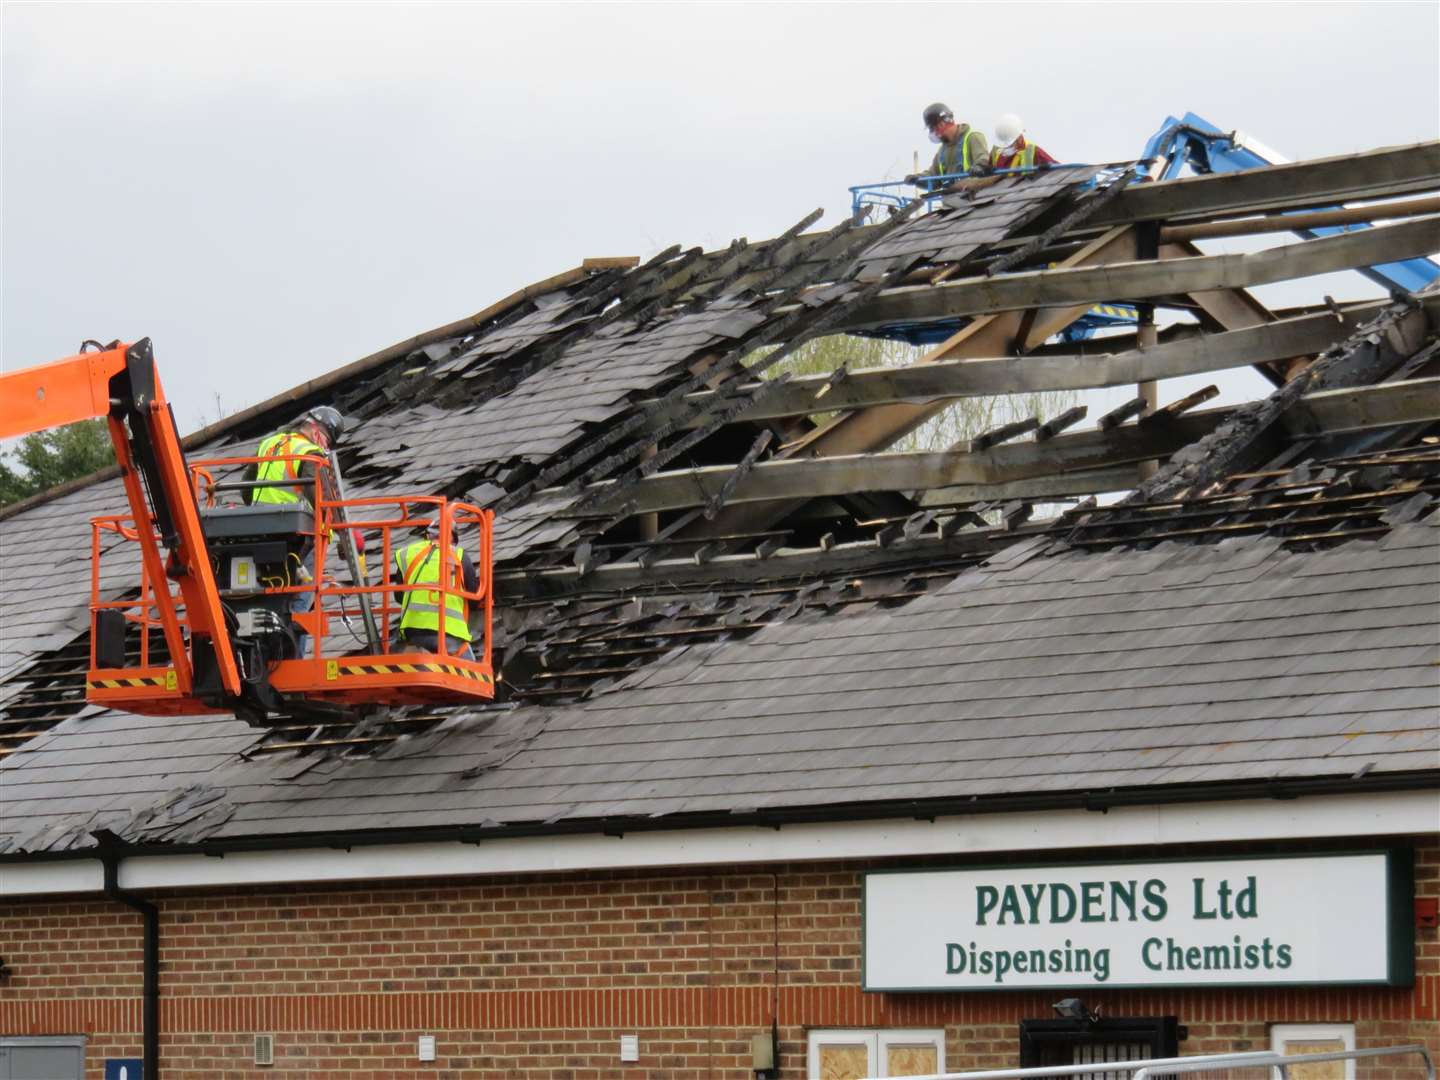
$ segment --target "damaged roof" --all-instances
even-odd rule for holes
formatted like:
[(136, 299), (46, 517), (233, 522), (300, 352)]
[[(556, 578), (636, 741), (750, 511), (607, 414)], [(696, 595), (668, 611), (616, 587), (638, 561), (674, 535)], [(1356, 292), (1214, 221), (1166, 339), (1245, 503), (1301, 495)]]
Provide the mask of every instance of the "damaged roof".
[[(1149, 184), (1131, 170), (1059, 170), (955, 187), (938, 205), (810, 233), (814, 213), (777, 239), (710, 252), (672, 248), (649, 260), (594, 260), (191, 436), (192, 457), (242, 451), (316, 401), (331, 400), (357, 422), (340, 455), (353, 497), (407, 492), (458, 495), (496, 508), (496, 645), (504, 680), (496, 704), (468, 709), (418, 708), (333, 724), (128, 716), (85, 705), (90, 564), (40, 565), (35, 550), (89, 550), (90, 516), (126, 510), (117, 480), (101, 478), (0, 512), (0, 848), (12, 854), (87, 849), (100, 828), (136, 844), (174, 845), (290, 835), (440, 828), (572, 828), (599, 821), (681, 821), (762, 814), (890, 813), (895, 806), (1286, 782), (1434, 784), (1437, 770), (1440, 431), (1439, 292), (1268, 312), (1246, 285), (1362, 265), (1440, 248), (1435, 217), (1286, 245), (1235, 261), (1165, 236), (1171, 220), (1199, 221), (1440, 188), (1440, 143), (1288, 166), (1283, 198), (1268, 171)], [(1080, 409), (1010, 425), (931, 455), (885, 452), (901, 435), (961, 396), (1116, 384), (1255, 365), (1277, 388), (1249, 406), (1204, 410), (1201, 394), (1153, 408), (1131, 403), (1079, 431)], [(910, 368), (765, 378), (793, 349), (821, 334), (914, 332), (939, 343)], [(1159, 335), (1056, 342), (1053, 336), (1101, 300), (1176, 309), (1191, 320)], [(126, 567), (115, 566), (101, 591), (123, 590)]]

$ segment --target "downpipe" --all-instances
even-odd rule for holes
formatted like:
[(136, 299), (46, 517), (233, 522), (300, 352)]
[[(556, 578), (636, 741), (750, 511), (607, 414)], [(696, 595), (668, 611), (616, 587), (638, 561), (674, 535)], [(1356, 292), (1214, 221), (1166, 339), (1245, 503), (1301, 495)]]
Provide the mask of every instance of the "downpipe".
[(121, 858), (118, 839), (106, 829), (92, 834), (101, 844), (100, 858), (103, 866), (103, 894), (108, 899), (122, 904), (140, 913), (143, 920), (143, 973), (142, 1006), (143, 1080), (159, 1080), (159, 1013), (160, 995), (159, 972), (159, 909), (157, 905), (135, 894), (122, 890), (118, 884), (118, 871)]

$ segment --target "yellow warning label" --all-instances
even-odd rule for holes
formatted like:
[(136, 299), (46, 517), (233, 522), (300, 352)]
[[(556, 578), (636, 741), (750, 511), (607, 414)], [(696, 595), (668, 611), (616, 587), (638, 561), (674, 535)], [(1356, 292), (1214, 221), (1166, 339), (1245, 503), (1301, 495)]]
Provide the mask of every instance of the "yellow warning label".
[(339, 665), (337, 661), (331, 660), (326, 662), (326, 677), (327, 681), (334, 681), (338, 679), (339, 675)]
[(167, 670), (165, 677), (165, 689), (168, 691), (174, 691), (178, 689), (178, 679), (176, 671), (172, 668)]

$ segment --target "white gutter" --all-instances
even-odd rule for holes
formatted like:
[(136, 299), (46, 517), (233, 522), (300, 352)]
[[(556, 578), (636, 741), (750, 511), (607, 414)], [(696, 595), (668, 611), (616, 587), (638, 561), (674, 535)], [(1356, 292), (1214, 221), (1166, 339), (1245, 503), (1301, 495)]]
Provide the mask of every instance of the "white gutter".
[[(1102, 849), (1109, 847), (1373, 837), (1440, 833), (1440, 791), (1401, 792), (1122, 807), (1103, 812), (1066, 810), (942, 817), (933, 822), (908, 819), (640, 832), (616, 836), (585, 834), (496, 839), (479, 843), (437, 842), (363, 846), (348, 850), (317, 848), (228, 853), (222, 857), (195, 855), (125, 857), (119, 868), (119, 886), (127, 890), (360, 881), (368, 883), (435, 877), (756, 864), (782, 862)], [(99, 860), (77, 860), (0, 863), (0, 898), (99, 892), (103, 879)]]

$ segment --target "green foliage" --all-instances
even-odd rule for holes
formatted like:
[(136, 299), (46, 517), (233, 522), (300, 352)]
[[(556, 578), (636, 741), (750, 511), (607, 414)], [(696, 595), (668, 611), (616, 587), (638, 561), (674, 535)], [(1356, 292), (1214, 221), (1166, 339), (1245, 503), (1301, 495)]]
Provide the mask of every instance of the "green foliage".
[[(1078, 403), (1079, 395), (1074, 392), (1038, 392), (1034, 393), (956, 399), (941, 412), (888, 448), (896, 452), (946, 450), (993, 428), (1034, 416), (1044, 421)], [(774, 378), (787, 371), (795, 376), (827, 373), (843, 365), (850, 369), (907, 366), (916, 362), (926, 350), (895, 341), (844, 335), (815, 338), (765, 372), (765, 378)], [(835, 414), (818, 414), (813, 419), (822, 424)]]
[(114, 453), (106, 422), (100, 418), (78, 422), (55, 429), (27, 435), (14, 447), (0, 452), (0, 506), (8, 505), (70, 480), (86, 476), (114, 462)]

